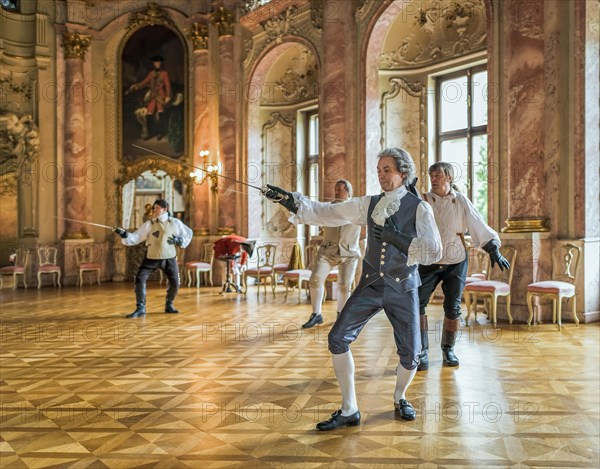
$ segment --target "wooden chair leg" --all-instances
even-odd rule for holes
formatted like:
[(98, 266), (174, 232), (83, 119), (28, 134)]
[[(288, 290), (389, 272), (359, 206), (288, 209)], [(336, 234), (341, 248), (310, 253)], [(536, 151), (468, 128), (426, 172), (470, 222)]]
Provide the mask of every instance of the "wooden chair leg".
[(199, 270), (197, 268), (196, 273), (196, 288), (199, 288), (201, 284), (201, 275)]
[(558, 298), (555, 300), (557, 305), (556, 312), (558, 323), (558, 329), (560, 332), (562, 325), (562, 299), (559, 295)]
[(511, 296), (510, 294), (506, 296), (506, 298), (507, 312), (509, 320), (509, 324), (512, 324), (513, 322), (513, 317), (512, 317), (510, 308), (511, 304)]
[(572, 298), (572, 304), (573, 302), (572, 311), (573, 319), (576, 324), (577, 328), (579, 325), (579, 320), (577, 316), (576, 309), (576, 296), (575, 294)]
[(493, 326), (496, 327), (497, 327), (497, 298), (494, 296), (491, 300), (492, 320)]
[(528, 310), (529, 314), (527, 323), (528, 327), (532, 325), (531, 324), (533, 317), (533, 307), (532, 302), (533, 296), (531, 292), (527, 292), (527, 302)]
[(470, 293), (468, 292), (464, 292), (464, 298), (467, 310), (467, 315), (465, 319), (465, 325), (468, 326), (469, 324), (469, 317), (470, 319), (472, 304), (471, 306)]
[[(40, 272), (38, 272), (37, 275), (37, 288), (40, 289), (42, 284), (41, 277), (42, 273)], [(54, 274), (53, 276), (53, 285), (54, 283)]]
[(61, 281), (61, 272), (59, 272), (61, 271), (57, 272), (57, 283), (59, 288), (62, 288)]

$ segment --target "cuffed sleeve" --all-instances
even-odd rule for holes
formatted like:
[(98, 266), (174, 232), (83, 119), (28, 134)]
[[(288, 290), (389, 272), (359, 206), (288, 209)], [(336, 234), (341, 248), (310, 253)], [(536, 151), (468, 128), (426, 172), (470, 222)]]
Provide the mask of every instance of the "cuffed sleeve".
[(314, 201), (305, 196), (298, 193), (293, 193), (294, 199), (299, 210), (289, 218), (290, 222), (296, 225), (302, 223), (311, 225), (332, 227), (341, 226), (351, 223), (358, 225), (362, 225), (367, 223), (367, 215), (370, 198), (369, 196), (359, 197), (353, 198), (340, 203), (333, 204)]
[(442, 257), (442, 244), (440, 234), (436, 224), (432, 208), (428, 203), (420, 203), (417, 208), (416, 217), (416, 227), (417, 237), (413, 239), (409, 247), (407, 265), (409, 266), (417, 264), (429, 265), (438, 262)]
[(139, 229), (132, 233), (129, 233), (127, 237), (121, 240), (123, 245), (128, 246), (133, 246), (138, 244), (141, 242), (146, 240), (150, 231), (151, 221), (146, 221), (141, 225)]
[(181, 237), (183, 241), (181, 245), (182, 248), (186, 248), (190, 243), (192, 239), (193, 235), (193, 231), (191, 229), (178, 219), (174, 218), (173, 220), (176, 224), (177, 228), (177, 232), (176, 235)]

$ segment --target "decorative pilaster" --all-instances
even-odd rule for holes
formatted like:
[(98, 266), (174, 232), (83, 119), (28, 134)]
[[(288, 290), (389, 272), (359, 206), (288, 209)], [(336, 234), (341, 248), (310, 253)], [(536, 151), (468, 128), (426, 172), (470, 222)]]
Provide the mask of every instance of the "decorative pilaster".
[[(65, 218), (81, 220), (86, 220), (87, 212), (85, 167), (87, 154), (86, 147), (86, 130), (83, 63), (86, 52), (90, 44), (90, 37), (76, 33), (64, 33), (63, 38), (63, 43), (65, 58), (65, 73), (66, 89), (64, 106), (65, 112), (64, 147), (64, 210)], [(89, 238), (85, 225), (70, 221), (65, 221), (63, 239)]]
[[(190, 29), (186, 31), (188, 37), (193, 41), (194, 47), (194, 85), (195, 89), (194, 98), (194, 118), (193, 165), (200, 168), (206, 163), (199, 153), (209, 150), (209, 155), (217, 155), (216, 140), (210, 137), (214, 134), (211, 130), (211, 99), (213, 95), (209, 57), (209, 29), (207, 25), (193, 23)], [(208, 235), (210, 230), (210, 214), (211, 194), (209, 190), (209, 183), (199, 184), (197, 180), (193, 185), (193, 231), (200, 235)]]
[[(234, 23), (235, 17), (233, 12), (220, 6), (211, 19), (212, 23), (217, 29), (219, 36), (219, 69), (220, 98), (219, 102), (218, 125), (219, 156), (218, 161), (221, 165), (221, 174), (231, 178), (237, 178), (236, 155), (237, 150), (236, 139), (236, 112), (241, 93), (238, 83), (239, 75), (234, 58)], [(236, 208), (233, 202), (237, 199), (235, 191), (235, 184), (232, 180), (221, 178), (218, 196), (218, 230), (220, 234), (228, 234), (234, 232), (236, 228)]]
[(346, 41), (345, 30), (354, 27), (353, 11), (345, 0), (332, 0), (325, 3), (324, 15), (328, 20), (324, 22), (323, 27), (322, 81), (320, 101), (322, 104), (321, 109), (320, 134), (322, 138), (321, 147), (323, 154), (323, 161), (321, 173), (322, 188), (321, 192), (325, 198), (334, 198), (334, 182), (342, 177), (350, 178), (346, 174), (347, 157), (348, 129), (352, 129), (352, 122), (348, 122), (346, 95), (348, 77), (346, 71), (350, 69), (347, 59), (348, 55), (346, 49), (349, 43)]

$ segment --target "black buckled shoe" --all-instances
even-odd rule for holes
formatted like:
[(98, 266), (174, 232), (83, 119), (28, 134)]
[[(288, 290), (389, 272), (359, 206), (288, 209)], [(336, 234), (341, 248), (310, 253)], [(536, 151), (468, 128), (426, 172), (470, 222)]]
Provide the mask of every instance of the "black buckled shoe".
[(323, 320), (322, 315), (317, 315), (313, 313), (305, 324), (302, 325), (302, 328), (308, 329), (314, 327), (315, 325), (322, 324)]
[(405, 399), (400, 399), (399, 403), (394, 403), (395, 415), (400, 418), (404, 420), (412, 421), (416, 419), (416, 412), (411, 404)]
[(339, 427), (344, 426), (357, 426), (360, 424), (361, 416), (359, 410), (348, 416), (342, 416), (341, 408), (340, 409), (331, 414), (331, 418), (325, 421), (319, 422), (316, 426), (317, 430), (326, 431), (333, 430)]
[(177, 314), (180, 312), (174, 306), (172, 301), (167, 301), (165, 305), (165, 313), (172, 314)]

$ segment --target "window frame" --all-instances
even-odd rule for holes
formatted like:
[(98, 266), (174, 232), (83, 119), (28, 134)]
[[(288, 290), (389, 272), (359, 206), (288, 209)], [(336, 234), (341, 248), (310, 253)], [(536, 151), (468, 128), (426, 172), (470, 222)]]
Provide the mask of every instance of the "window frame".
[[(436, 141), (435, 156), (436, 162), (444, 161), (441, 158), (442, 142), (464, 138), (467, 140), (467, 189), (469, 200), (474, 200), (473, 189), (474, 172), (473, 157), (473, 138), (483, 135), (488, 135), (488, 126), (489, 122), (483, 125), (473, 126), (473, 117), (472, 78), (474, 74), (479, 73), (483, 71), (487, 72), (487, 63), (484, 63), (448, 73), (435, 76), (435, 114), (436, 130), (435, 143)], [(442, 133), (441, 87), (443, 82), (455, 78), (463, 76), (467, 78), (467, 127), (462, 129), (447, 131)]]

